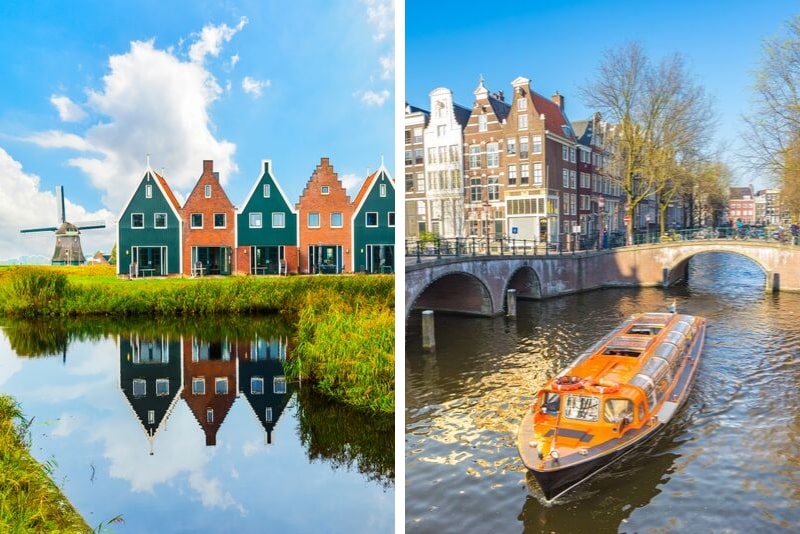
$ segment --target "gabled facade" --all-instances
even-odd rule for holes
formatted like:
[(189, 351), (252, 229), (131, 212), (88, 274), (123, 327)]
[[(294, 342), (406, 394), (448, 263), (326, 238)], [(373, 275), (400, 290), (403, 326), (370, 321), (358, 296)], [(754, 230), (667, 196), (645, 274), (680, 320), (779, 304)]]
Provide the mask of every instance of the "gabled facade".
[(502, 184), (507, 181), (505, 165), (506, 139), (504, 133), (510, 106), (503, 101), (502, 93), (490, 94), (481, 76), (479, 84), (474, 92), (475, 98), (469, 121), (464, 131), (465, 161), (465, 219), (467, 236), (478, 237), (484, 242), (501, 238), (505, 232), (505, 212), (504, 201), (501, 194)]
[(423, 133), (425, 151), (424, 160), (426, 187), (425, 204), (424, 208), (427, 230), (443, 238), (465, 237), (464, 214), (464, 130), (469, 120), (470, 110), (453, 102), (453, 92), (446, 88), (437, 88), (430, 93), (431, 105), (430, 119)]
[(202, 174), (183, 206), (182, 213), (184, 228), (182, 272), (186, 275), (230, 275), (233, 271), (233, 248), (235, 244), (236, 226), (235, 210), (220, 183), (218, 173), (213, 171), (213, 160), (204, 160)]
[(406, 103), (405, 116), (405, 224), (406, 237), (410, 239), (418, 238), (420, 234), (428, 229), (425, 214), (425, 197), (426, 193), (424, 155), (424, 141), (423, 132), (428, 123), (430, 116), (430, 112)]
[(237, 244), (236, 271), (241, 274), (285, 274), (298, 271), (298, 256), (297, 252), (298, 234), (298, 220), (296, 211), (290, 203), (279, 183), (272, 174), (272, 162), (265, 159), (262, 163), (262, 172), (255, 182), (237, 215)]
[(331, 274), (354, 270), (350, 245), (353, 208), (345, 189), (327, 158), (322, 158), (305, 187), (297, 206), (299, 231), (298, 252), (299, 273), (320, 273)]
[(393, 273), (396, 267), (394, 250), (395, 236), (395, 191), (394, 182), (383, 164), (379, 170), (368, 176), (354, 200), (354, 212), (352, 221), (353, 239), (351, 246), (356, 272), (379, 273)]
[(179, 203), (164, 179), (152, 170), (149, 166), (117, 220), (117, 274), (136, 276), (163, 276), (181, 273), (183, 228)]

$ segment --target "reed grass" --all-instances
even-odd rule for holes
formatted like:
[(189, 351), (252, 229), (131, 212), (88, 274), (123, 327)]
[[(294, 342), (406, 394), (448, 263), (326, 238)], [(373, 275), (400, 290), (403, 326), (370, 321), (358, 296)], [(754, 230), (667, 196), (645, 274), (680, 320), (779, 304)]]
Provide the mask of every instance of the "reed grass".
[(39, 464), (30, 454), (27, 449), (29, 441), (27, 435), (30, 422), (25, 419), (18, 404), (9, 397), (0, 394), (0, 532), (18, 533), (37, 532), (55, 532), (76, 533), (93, 532), (89, 526), (50, 478), (54, 463)]

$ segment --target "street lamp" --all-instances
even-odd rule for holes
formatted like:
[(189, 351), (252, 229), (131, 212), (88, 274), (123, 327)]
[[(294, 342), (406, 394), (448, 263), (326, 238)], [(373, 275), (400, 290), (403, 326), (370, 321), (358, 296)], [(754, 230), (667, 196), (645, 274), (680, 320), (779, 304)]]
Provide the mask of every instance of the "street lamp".
[(488, 201), (484, 201), (483, 205), (485, 217), (484, 233), (485, 233), (487, 247), (486, 248), (486, 254), (489, 255), (490, 253), (490, 240), (489, 231), (490, 211), (491, 207)]
[(602, 248), (603, 225), (604, 198), (600, 195), (597, 202), (598, 206), (598, 250)]

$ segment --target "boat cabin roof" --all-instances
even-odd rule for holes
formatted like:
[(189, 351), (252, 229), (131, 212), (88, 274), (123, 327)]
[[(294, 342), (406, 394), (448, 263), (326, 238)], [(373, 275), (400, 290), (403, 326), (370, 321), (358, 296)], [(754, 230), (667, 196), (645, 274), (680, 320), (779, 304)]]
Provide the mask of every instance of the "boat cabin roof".
[(646, 351), (653, 341), (654, 337), (650, 336), (644, 336), (635, 334), (631, 335), (621, 334), (610, 339), (602, 354), (612, 356), (616, 355), (638, 357), (642, 352)]

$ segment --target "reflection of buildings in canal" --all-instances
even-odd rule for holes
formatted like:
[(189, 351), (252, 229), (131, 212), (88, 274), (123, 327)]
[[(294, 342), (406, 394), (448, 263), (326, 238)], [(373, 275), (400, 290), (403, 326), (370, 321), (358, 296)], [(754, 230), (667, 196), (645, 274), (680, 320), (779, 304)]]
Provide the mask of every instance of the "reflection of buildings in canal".
[(238, 372), (237, 359), (233, 357), (232, 342), (226, 338), (219, 340), (210, 340), (193, 337), (184, 339), (183, 346), (184, 380), (185, 387), (182, 396), (205, 433), (207, 446), (215, 446), (218, 429), (235, 401), (238, 389)]
[(155, 436), (159, 429), (166, 425), (166, 421), (177, 402), (182, 385), (181, 344), (179, 340), (173, 340), (165, 336), (153, 338), (132, 334), (128, 337), (121, 337), (118, 344), (120, 351), (120, 387), (141, 424), (150, 444), (150, 450), (152, 455)]
[(265, 442), (269, 445), (272, 441), (272, 432), (290, 397), (283, 369), (283, 363), (286, 358), (286, 349), (287, 345), (285, 339), (271, 339), (255, 338), (250, 344), (240, 343), (236, 355), (239, 362), (239, 387), (261, 423), (265, 431)]

